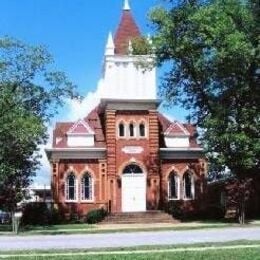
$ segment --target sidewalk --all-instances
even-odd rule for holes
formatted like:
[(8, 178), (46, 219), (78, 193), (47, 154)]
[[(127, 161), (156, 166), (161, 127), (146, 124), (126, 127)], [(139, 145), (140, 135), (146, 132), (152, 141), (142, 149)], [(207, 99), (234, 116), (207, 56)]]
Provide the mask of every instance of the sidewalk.
[(71, 234), (49, 235), (18, 236), (0, 236), (0, 251), (17, 250), (55, 250), (72, 249), (115, 248), (128, 247), (166, 245), (183, 245), (199, 243), (231, 242), (235, 240), (254, 241), (260, 241), (260, 227), (230, 227), (228, 228), (216, 228), (192, 230), (172, 231), (174, 230), (162, 231), (128, 232), (115, 232), (95, 234)]

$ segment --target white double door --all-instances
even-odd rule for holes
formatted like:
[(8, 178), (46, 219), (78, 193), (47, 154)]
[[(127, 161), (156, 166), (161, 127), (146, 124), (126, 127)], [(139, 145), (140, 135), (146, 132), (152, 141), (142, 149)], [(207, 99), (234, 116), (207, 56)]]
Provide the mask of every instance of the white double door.
[(124, 174), (122, 177), (122, 211), (125, 212), (139, 212), (146, 211), (146, 179), (145, 174)]

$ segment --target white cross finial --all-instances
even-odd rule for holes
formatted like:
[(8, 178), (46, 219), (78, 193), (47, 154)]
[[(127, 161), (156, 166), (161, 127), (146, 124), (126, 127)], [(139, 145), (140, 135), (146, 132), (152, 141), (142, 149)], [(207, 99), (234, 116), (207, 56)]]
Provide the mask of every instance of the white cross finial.
[(130, 10), (130, 8), (129, 1), (127, 0), (124, 1), (124, 6), (123, 10)]

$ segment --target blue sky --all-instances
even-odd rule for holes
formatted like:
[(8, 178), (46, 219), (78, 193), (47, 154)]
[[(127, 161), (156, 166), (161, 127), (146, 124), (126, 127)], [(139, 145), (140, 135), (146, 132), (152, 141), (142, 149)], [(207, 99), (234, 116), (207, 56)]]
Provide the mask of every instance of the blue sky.
[[(86, 96), (89, 91), (95, 91), (98, 80), (101, 74), (101, 68), (105, 45), (109, 31), (115, 32), (117, 26), (119, 22), (122, 10), (123, 0), (0, 0), (0, 37), (7, 35), (18, 39), (33, 45), (42, 44), (46, 46), (55, 59), (55, 67), (60, 70), (64, 71), (72, 82), (76, 84), (81, 95)], [(161, 2), (158, 0), (130, 0), (130, 5), (134, 16), (142, 32), (146, 34), (152, 33), (151, 29), (148, 25), (147, 14), (150, 8)], [(168, 114), (179, 120), (183, 121), (186, 114), (184, 110), (175, 106), (170, 110), (164, 111)], [(47, 183), (49, 182), (48, 174), (44, 171), (40, 171), (37, 181)], [(57, 118), (60, 120), (66, 119), (66, 107)], [(160, 76), (158, 76), (158, 86), (160, 83)], [(158, 75), (163, 74), (159, 70)]]

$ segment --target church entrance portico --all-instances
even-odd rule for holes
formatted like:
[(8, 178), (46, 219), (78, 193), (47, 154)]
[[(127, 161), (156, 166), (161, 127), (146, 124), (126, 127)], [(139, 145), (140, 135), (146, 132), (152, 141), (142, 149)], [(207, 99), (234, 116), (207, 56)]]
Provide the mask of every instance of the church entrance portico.
[(131, 164), (127, 166), (126, 166), (124, 170), (123, 169), (122, 180), (122, 212), (142, 212), (146, 211), (146, 176), (142, 169), (137, 165), (135, 164)]

